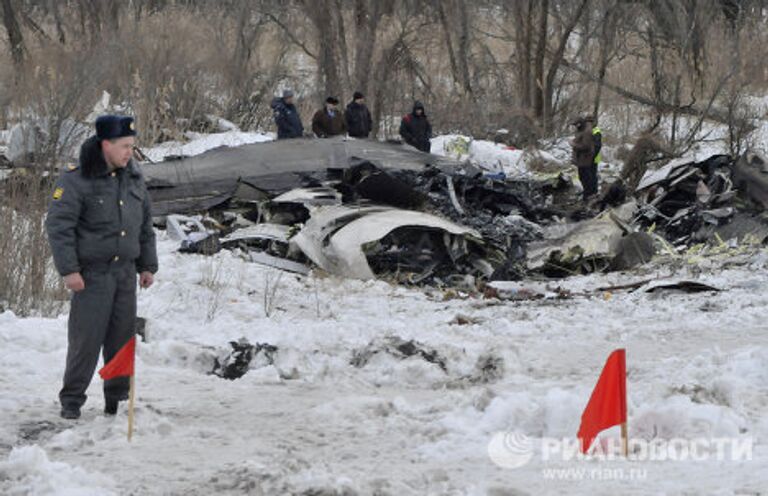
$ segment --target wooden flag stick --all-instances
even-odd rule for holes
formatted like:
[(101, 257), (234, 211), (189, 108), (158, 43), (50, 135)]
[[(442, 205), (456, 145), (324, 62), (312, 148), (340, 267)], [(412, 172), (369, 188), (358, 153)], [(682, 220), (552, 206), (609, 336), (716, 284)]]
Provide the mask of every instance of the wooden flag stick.
[(621, 424), (622, 449), (623, 457), (628, 458), (628, 432), (627, 423), (626, 421)]
[(134, 409), (135, 387), (135, 373), (130, 376), (129, 402), (128, 411), (128, 427), (127, 440), (130, 442), (132, 438), (134, 419)]

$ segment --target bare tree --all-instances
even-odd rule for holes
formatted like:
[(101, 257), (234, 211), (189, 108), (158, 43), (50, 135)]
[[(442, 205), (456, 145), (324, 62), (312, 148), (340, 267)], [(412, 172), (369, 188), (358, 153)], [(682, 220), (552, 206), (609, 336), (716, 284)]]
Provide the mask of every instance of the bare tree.
[(11, 0), (0, 0), (0, 4), (2, 7), (3, 23), (7, 33), (10, 51), (12, 59), (18, 69), (24, 64), (24, 55), (25, 49), (23, 35), (19, 25), (15, 3)]

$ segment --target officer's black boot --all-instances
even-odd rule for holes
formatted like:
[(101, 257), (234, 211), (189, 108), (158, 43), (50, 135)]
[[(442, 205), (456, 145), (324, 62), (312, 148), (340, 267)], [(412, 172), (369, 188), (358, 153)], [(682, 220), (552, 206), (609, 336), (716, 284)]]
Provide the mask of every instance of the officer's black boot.
[(112, 399), (107, 399), (106, 398), (105, 403), (104, 413), (111, 416), (116, 415), (118, 408), (118, 400)]
[(72, 405), (63, 405), (60, 414), (61, 417), (65, 419), (72, 420), (79, 419), (81, 415), (80, 408), (76, 406)]

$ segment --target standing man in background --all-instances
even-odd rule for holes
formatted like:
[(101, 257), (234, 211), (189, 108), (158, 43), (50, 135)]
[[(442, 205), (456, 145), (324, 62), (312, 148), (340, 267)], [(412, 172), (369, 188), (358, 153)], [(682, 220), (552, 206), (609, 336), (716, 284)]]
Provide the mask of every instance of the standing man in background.
[(402, 119), (399, 131), (401, 136), (406, 143), (424, 152), (429, 153), (431, 149), (432, 127), (425, 113), (425, 107), (420, 101), (416, 101), (410, 114), (405, 115)]
[(283, 139), (300, 138), (303, 136), (304, 130), (299, 113), (294, 104), (294, 93), (290, 90), (284, 90), (282, 98), (274, 98), (271, 105), (275, 122), (277, 126), (277, 140)]
[(595, 164), (595, 145), (592, 130), (591, 122), (588, 118), (580, 117), (571, 123), (575, 127), (576, 131), (574, 138), (571, 142), (572, 152), (572, 163), (577, 167), (580, 181), (583, 189), (583, 198), (586, 203), (592, 196), (597, 195), (597, 167)]
[[(68, 325), (68, 345), (63, 387), (60, 392), (61, 416), (66, 419), (77, 419), (87, 398), (85, 393), (92, 379), (102, 347), (104, 363), (108, 362), (135, 333), (137, 272), (139, 287), (150, 288), (158, 269), (155, 236), (152, 224), (150, 199), (140, 169), (132, 158), (136, 134), (133, 117), (106, 115), (96, 119), (96, 134), (85, 141), (81, 148), (79, 164), (69, 166), (58, 179), (48, 213), (46, 227), (55, 265), (72, 294)], [(104, 382), (105, 414), (116, 415), (118, 402), (128, 398), (129, 377), (119, 377)]]
[(339, 100), (333, 96), (329, 96), (326, 100), (324, 107), (320, 109), (314, 114), (312, 122), (312, 129), (314, 134), (319, 138), (326, 138), (334, 136), (346, 134), (347, 130), (347, 125), (343, 115), (338, 108)]
[(347, 105), (345, 115), (349, 136), (357, 138), (368, 138), (372, 128), (372, 120), (370, 112), (365, 103), (365, 97), (361, 92), (356, 91), (353, 96), (353, 101)]

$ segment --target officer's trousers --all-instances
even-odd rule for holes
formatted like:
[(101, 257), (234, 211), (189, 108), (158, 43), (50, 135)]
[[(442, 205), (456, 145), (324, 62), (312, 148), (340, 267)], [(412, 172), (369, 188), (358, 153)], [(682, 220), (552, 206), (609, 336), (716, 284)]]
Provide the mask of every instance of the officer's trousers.
[[(85, 289), (72, 295), (68, 326), (68, 347), (63, 385), (59, 395), (62, 406), (82, 406), (87, 398), (85, 393), (91, 381), (98, 362), (99, 355), (103, 347), (103, 359), (106, 364), (134, 334), (136, 315), (136, 270), (134, 262), (119, 262), (84, 268), (81, 273), (85, 282)], [(106, 400), (123, 400), (127, 398), (130, 378), (121, 377), (104, 382), (104, 395)]]

